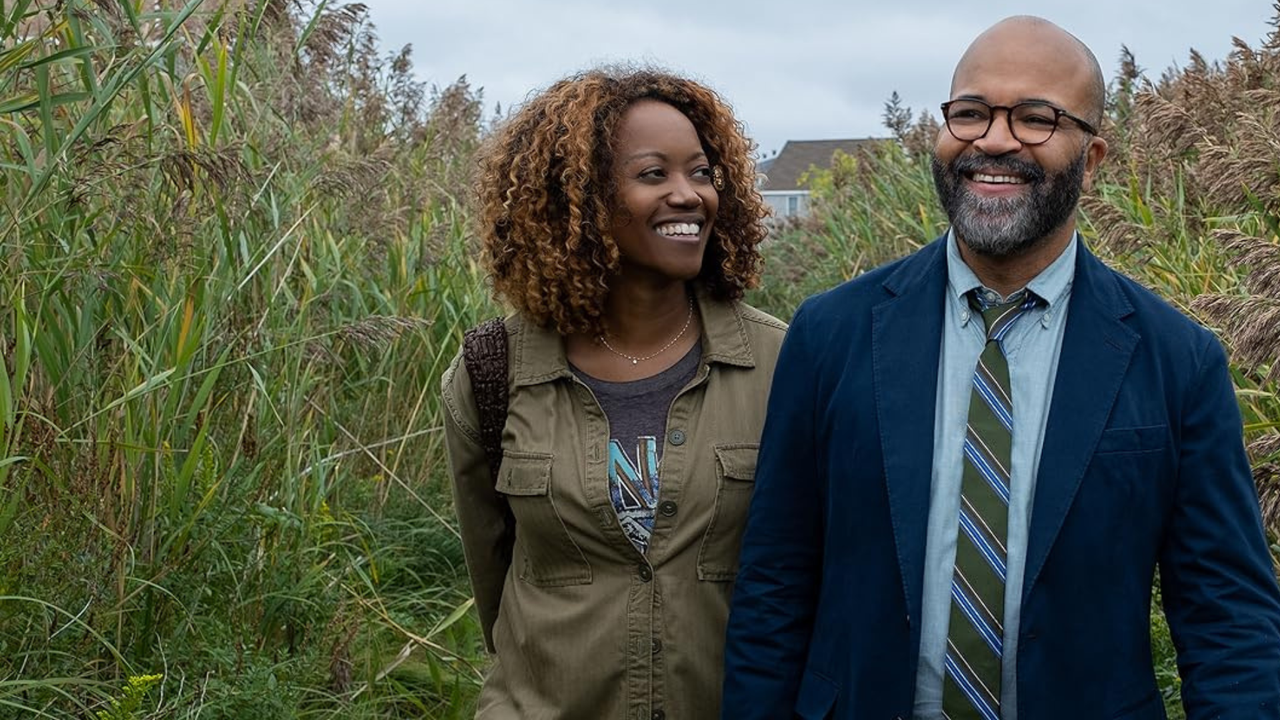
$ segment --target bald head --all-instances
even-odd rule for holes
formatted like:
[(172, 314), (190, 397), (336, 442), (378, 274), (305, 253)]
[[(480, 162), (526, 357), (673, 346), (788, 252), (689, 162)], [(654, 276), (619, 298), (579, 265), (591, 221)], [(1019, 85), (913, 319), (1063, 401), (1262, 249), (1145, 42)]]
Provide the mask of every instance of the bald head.
[(1106, 97), (1105, 81), (1098, 61), (1090, 49), (1075, 36), (1049, 21), (1039, 17), (1022, 15), (1004, 19), (980, 34), (971, 44), (957, 64), (952, 83), (952, 98), (963, 92), (962, 84), (996, 64), (1011, 63), (1012, 68), (1029, 61), (1058, 65), (1063, 75), (1070, 78), (1078, 87), (1064, 88), (1067, 92), (1079, 93), (1083, 105), (1069, 109), (1087, 119), (1097, 127), (1104, 113)]

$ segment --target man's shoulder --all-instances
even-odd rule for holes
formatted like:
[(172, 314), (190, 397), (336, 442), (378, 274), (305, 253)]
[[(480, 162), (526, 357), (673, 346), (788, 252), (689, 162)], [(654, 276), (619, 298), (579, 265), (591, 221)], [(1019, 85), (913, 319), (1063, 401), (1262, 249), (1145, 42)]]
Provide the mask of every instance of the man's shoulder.
[(894, 286), (904, 286), (918, 281), (921, 275), (938, 271), (939, 254), (945, 252), (944, 238), (940, 238), (911, 253), (866, 272), (829, 289), (809, 297), (802, 305), (811, 320), (829, 316), (842, 317), (852, 312), (870, 312), (871, 308), (892, 296)]
[(1098, 260), (1097, 264), (1104, 276), (1112, 282), (1120, 295), (1130, 306), (1129, 320), (1143, 336), (1157, 342), (1174, 345), (1195, 341), (1203, 341), (1211, 332), (1156, 292), (1118, 269)]

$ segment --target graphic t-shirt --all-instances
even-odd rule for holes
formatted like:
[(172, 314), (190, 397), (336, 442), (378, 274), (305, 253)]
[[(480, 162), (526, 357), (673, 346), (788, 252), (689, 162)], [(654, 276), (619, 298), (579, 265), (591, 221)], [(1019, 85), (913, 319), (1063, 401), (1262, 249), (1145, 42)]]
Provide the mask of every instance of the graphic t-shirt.
[(682, 388), (695, 376), (701, 356), (700, 343), (696, 345), (672, 367), (652, 377), (626, 382), (608, 382), (591, 377), (574, 368), (574, 372), (592, 391), (608, 419), (611, 437), (608, 454), (608, 471), (609, 493), (623, 531), (641, 553), (646, 553), (652, 533), (661, 483), (659, 469), (667, 416), (671, 404)]

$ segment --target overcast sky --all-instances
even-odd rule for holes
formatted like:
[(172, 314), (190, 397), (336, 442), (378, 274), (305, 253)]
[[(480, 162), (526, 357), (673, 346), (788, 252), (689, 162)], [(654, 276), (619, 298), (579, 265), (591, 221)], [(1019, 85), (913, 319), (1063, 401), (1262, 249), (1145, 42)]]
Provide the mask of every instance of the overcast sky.
[[(916, 113), (946, 100), (953, 67), (966, 46), (979, 32), (1002, 17), (1032, 10), (1040, 4), (997, 0), (973, 3), (902, 0), (871, 3), (854, 0), (762, 0), (624, 3), (578, 0), (364, 0), (387, 52), (411, 43), (418, 77), (443, 87), (465, 74), (473, 87), (483, 87), (488, 114), (499, 101), (504, 110), (560, 77), (605, 61), (637, 60), (655, 63), (710, 84), (730, 102), (765, 156), (791, 139), (825, 139), (884, 135), (881, 116), (886, 98), (895, 90)], [(1213, 61), (1228, 55), (1234, 35), (1257, 47), (1267, 35), (1273, 6), (1262, 0), (1061, 0), (1037, 11), (1082, 39), (1097, 55), (1109, 79), (1115, 73), (1122, 44), (1128, 47), (1153, 80), (1171, 65), (1186, 66), (1191, 47)]]

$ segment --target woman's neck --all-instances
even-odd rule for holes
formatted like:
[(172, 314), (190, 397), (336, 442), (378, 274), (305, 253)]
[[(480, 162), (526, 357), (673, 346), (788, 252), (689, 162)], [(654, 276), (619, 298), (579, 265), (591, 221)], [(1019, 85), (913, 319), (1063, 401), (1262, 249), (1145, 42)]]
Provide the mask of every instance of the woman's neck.
[(663, 286), (622, 284), (612, 288), (605, 302), (605, 333), (600, 336), (574, 335), (565, 338), (566, 353), (570, 362), (588, 375), (604, 380), (623, 381), (638, 379), (658, 374), (673, 365), (699, 341), (701, 328), (691, 289), (682, 282), (674, 282)]
[(651, 351), (669, 341), (690, 316), (692, 300), (691, 291), (683, 282), (674, 282), (662, 286), (627, 284), (612, 288), (606, 299), (604, 324), (606, 339), (615, 344), (639, 351)]

